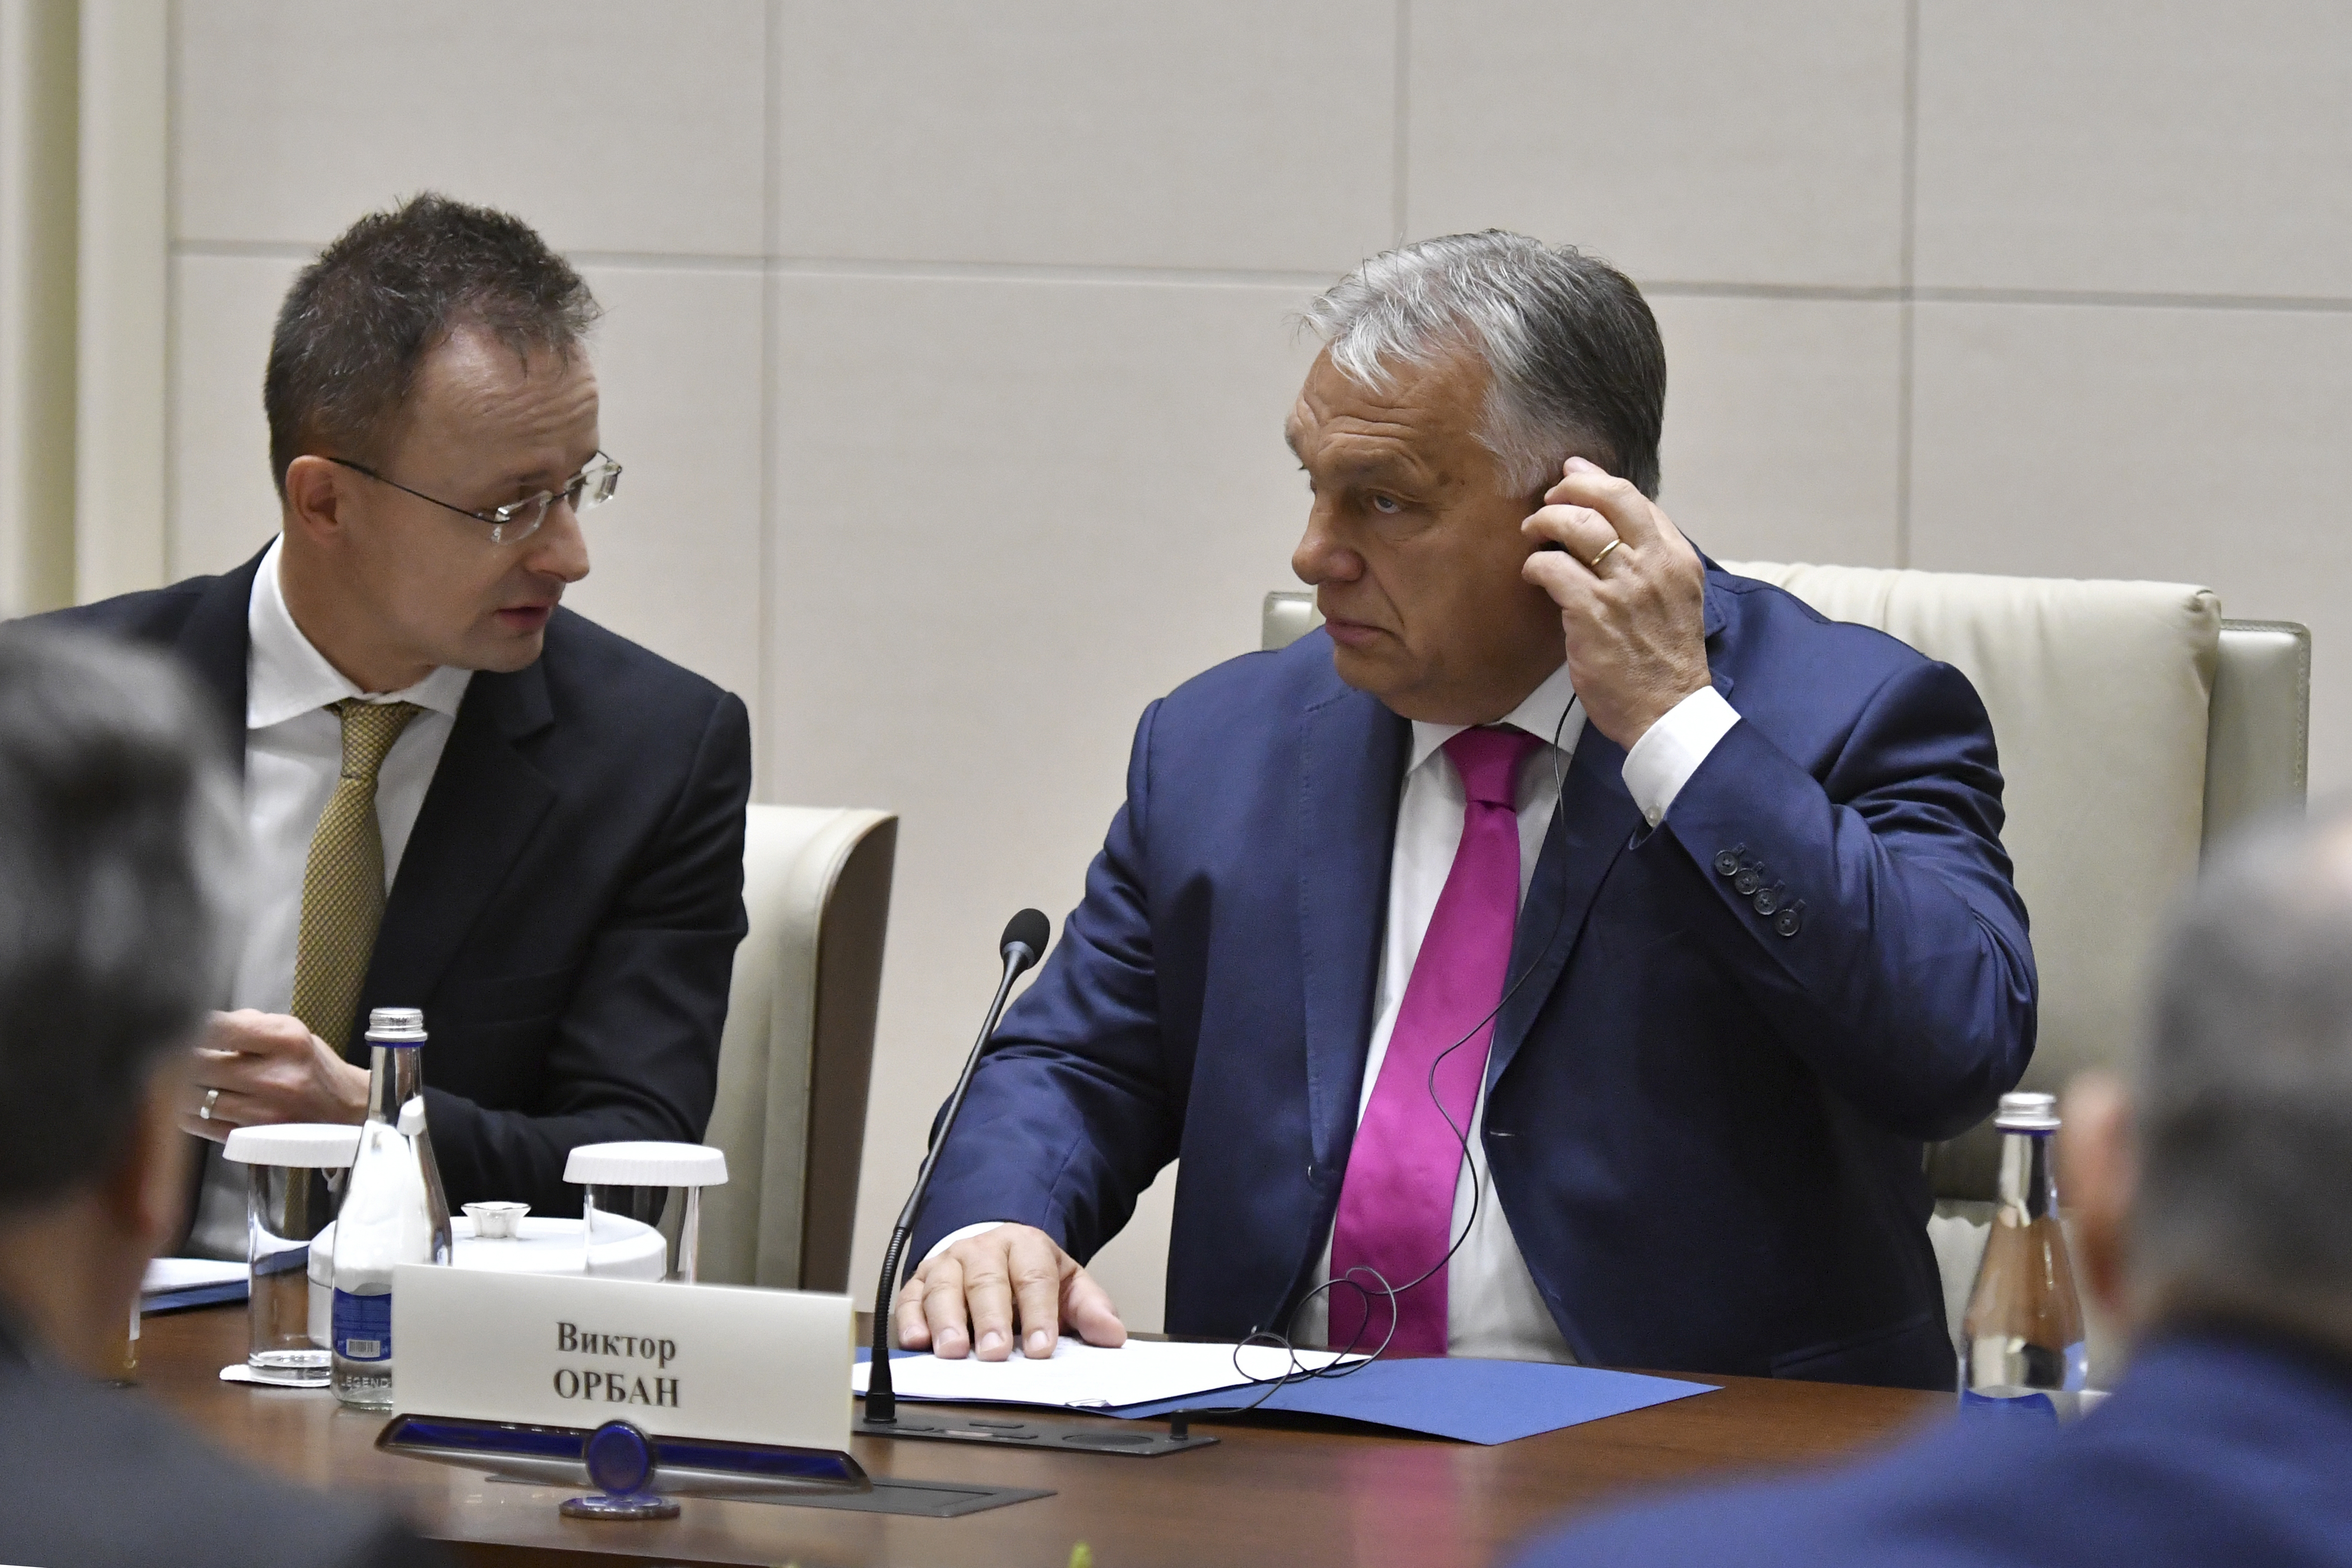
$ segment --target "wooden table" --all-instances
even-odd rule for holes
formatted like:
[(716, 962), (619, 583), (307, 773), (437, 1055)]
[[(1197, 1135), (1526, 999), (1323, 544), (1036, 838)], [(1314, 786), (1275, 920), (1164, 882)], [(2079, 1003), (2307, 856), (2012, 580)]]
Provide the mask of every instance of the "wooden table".
[(1721, 1391), (1494, 1448), (1373, 1434), (1328, 1423), (1220, 1423), (1220, 1446), (1150, 1459), (855, 1437), (856, 1457), (874, 1475), (1054, 1490), (1057, 1495), (947, 1521), (687, 1498), (677, 1521), (638, 1524), (573, 1521), (555, 1511), (565, 1490), (490, 1482), (471, 1472), (383, 1455), (372, 1447), (383, 1419), (340, 1408), (331, 1396), (220, 1383), (217, 1369), (244, 1354), (246, 1312), (236, 1305), (150, 1318), (142, 1343), (144, 1386), (203, 1431), (263, 1467), (333, 1491), (375, 1493), (467, 1562), (515, 1565), (605, 1560), (685, 1563), (1066, 1568), (1074, 1542), (1087, 1542), (1099, 1568), (1264, 1563), (1286, 1567), (1377, 1562), (1460, 1568), (1486, 1564), (1543, 1521), (1649, 1485), (1738, 1469), (1813, 1460), (1883, 1442), (1948, 1408), (1948, 1395), (1726, 1377)]

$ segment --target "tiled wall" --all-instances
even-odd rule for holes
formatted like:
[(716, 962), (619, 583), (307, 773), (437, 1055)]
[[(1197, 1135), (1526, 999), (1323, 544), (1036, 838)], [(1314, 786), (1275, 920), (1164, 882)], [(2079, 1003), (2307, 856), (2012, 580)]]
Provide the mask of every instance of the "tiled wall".
[[(866, 1274), (983, 994), (1001, 920), (1023, 902), (1062, 913), (1118, 798), (1131, 723), (1151, 695), (1255, 640), (1257, 595), (1283, 584), (1304, 497), (1278, 427), (1307, 355), (1285, 320), (1313, 289), (1397, 235), (1507, 225), (1609, 255), (1651, 290), (1672, 360), (1664, 502), (1717, 554), (2023, 573), (2183, 578), (2215, 585), (2231, 614), (2303, 619), (2318, 633), (2314, 782), (2352, 782), (2352, 747), (2331, 723), (2352, 617), (2338, 609), (2352, 449), (2352, 15), (2333, 5), (2202, 0), (1192, 0), (1192, 4), (558, 0), (205, 0), (175, 8), (173, 542), (176, 570), (218, 570), (257, 549), (274, 525), (257, 386), (272, 308), (294, 267), (362, 211), (424, 186), (512, 206), (581, 261), (611, 311), (599, 342), (607, 446), (630, 465), (624, 502), (593, 521), (597, 570), (572, 602), (744, 694), (759, 722), (763, 799), (887, 806), (905, 817), (856, 1272)], [(1136, 1322), (1156, 1324), (1158, 1218), (1149, 1212), (1106, 1263)]]

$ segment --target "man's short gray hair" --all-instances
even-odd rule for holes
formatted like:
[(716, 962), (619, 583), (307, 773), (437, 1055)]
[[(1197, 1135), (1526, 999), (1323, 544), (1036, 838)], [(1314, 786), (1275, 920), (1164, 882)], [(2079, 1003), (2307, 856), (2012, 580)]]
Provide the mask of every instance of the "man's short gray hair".
[(1558, 480), (1567, 456), (1582, 455), (1655, 497), (1660, 482), (1658, 454), (1665, 387), (1665, 358), (1654, 319), (1633, 281), (1606, 263), (1570, 246), (1550, 248), (1525, 235), (1493, 230), (1421, 240), (1372, 257), (1307, 307), (1303, 319), (1326, 342), (1334, 365), (1361, 385), (1391, 391), (1397, 365), (1427, 368), (1465, 350), (1482, 359), (1492, 377), (1479, 439), (1497, 458), (1514, 495), (1538, 495)]
[(2138, 1067), (2136, 1097), (2142, 1158), (2131, 1267), (2137, 1287), (2164, 1313), (2218, 1312), (2352, 1328), (2352, 800), (2339, 800), (2303, 820), (2272, 821), (2241, 840), (2213, 862), (2178, 920), (2164, 952), (2154, 1034)]

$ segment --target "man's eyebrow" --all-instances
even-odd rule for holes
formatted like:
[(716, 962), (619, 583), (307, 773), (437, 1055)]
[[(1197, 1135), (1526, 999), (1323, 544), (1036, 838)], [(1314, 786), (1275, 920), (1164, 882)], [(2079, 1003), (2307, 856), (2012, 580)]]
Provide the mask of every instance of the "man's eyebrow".
[(1431, 476), (1418, 464), (1390, 451), (1377, 451), (1359, 455), (1334, 457), (1327, 465), (1335, 476), (1359, 483), (1385, 483), (1404, 486), (1411, 486), (1427, 483)]

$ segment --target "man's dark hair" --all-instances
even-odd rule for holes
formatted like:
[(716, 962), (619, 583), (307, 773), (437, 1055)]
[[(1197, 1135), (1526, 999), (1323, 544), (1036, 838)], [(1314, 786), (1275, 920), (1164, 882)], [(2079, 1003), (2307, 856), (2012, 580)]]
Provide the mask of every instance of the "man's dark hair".
[(1491, 378), (1478, 439), (1496, 456), (1515, 496), (1537, 496), (1559, 479), (1566, 457), (1580, 453), (1655, 497), (1661, 479), (1658, 454), (1666, 383), (1664, 350), (1654, 317), (1632, 279), (1600, 258), (1501, 230), (1422, 240), (1372, 257), (1310, 304), (1303, 318), (1326, 341), (1334, 365), (1361, 384), (1385, 392), (1396, 363), (1425, 367), (1465, 350), (1484, 361)]
[(484, 328), (521, 356), (545, 350), (568, 358), (601, 311), (586, 284), (528, 225), (510, 214), (425, 192), (390, 210), (362, 217), (299, 275), (281, 306), (272, 340), (264, 387), (274, 480), (282, 497), (287, 469), (295, 456), (311, 453), (380, 463), (425, 356), (461, 325)]
[(88, 1181), (119, 1157), (145, 1082), (163, 1051), (186, 1045), (222, 988), (230, 931), (224, 911), (236, 859), (235, 792), (206, 702), (162, 655), (68, 633), (0, 626), (0, 1103), (15, 1110), (0, 1150), (0, 1209), (37, 1202)]

